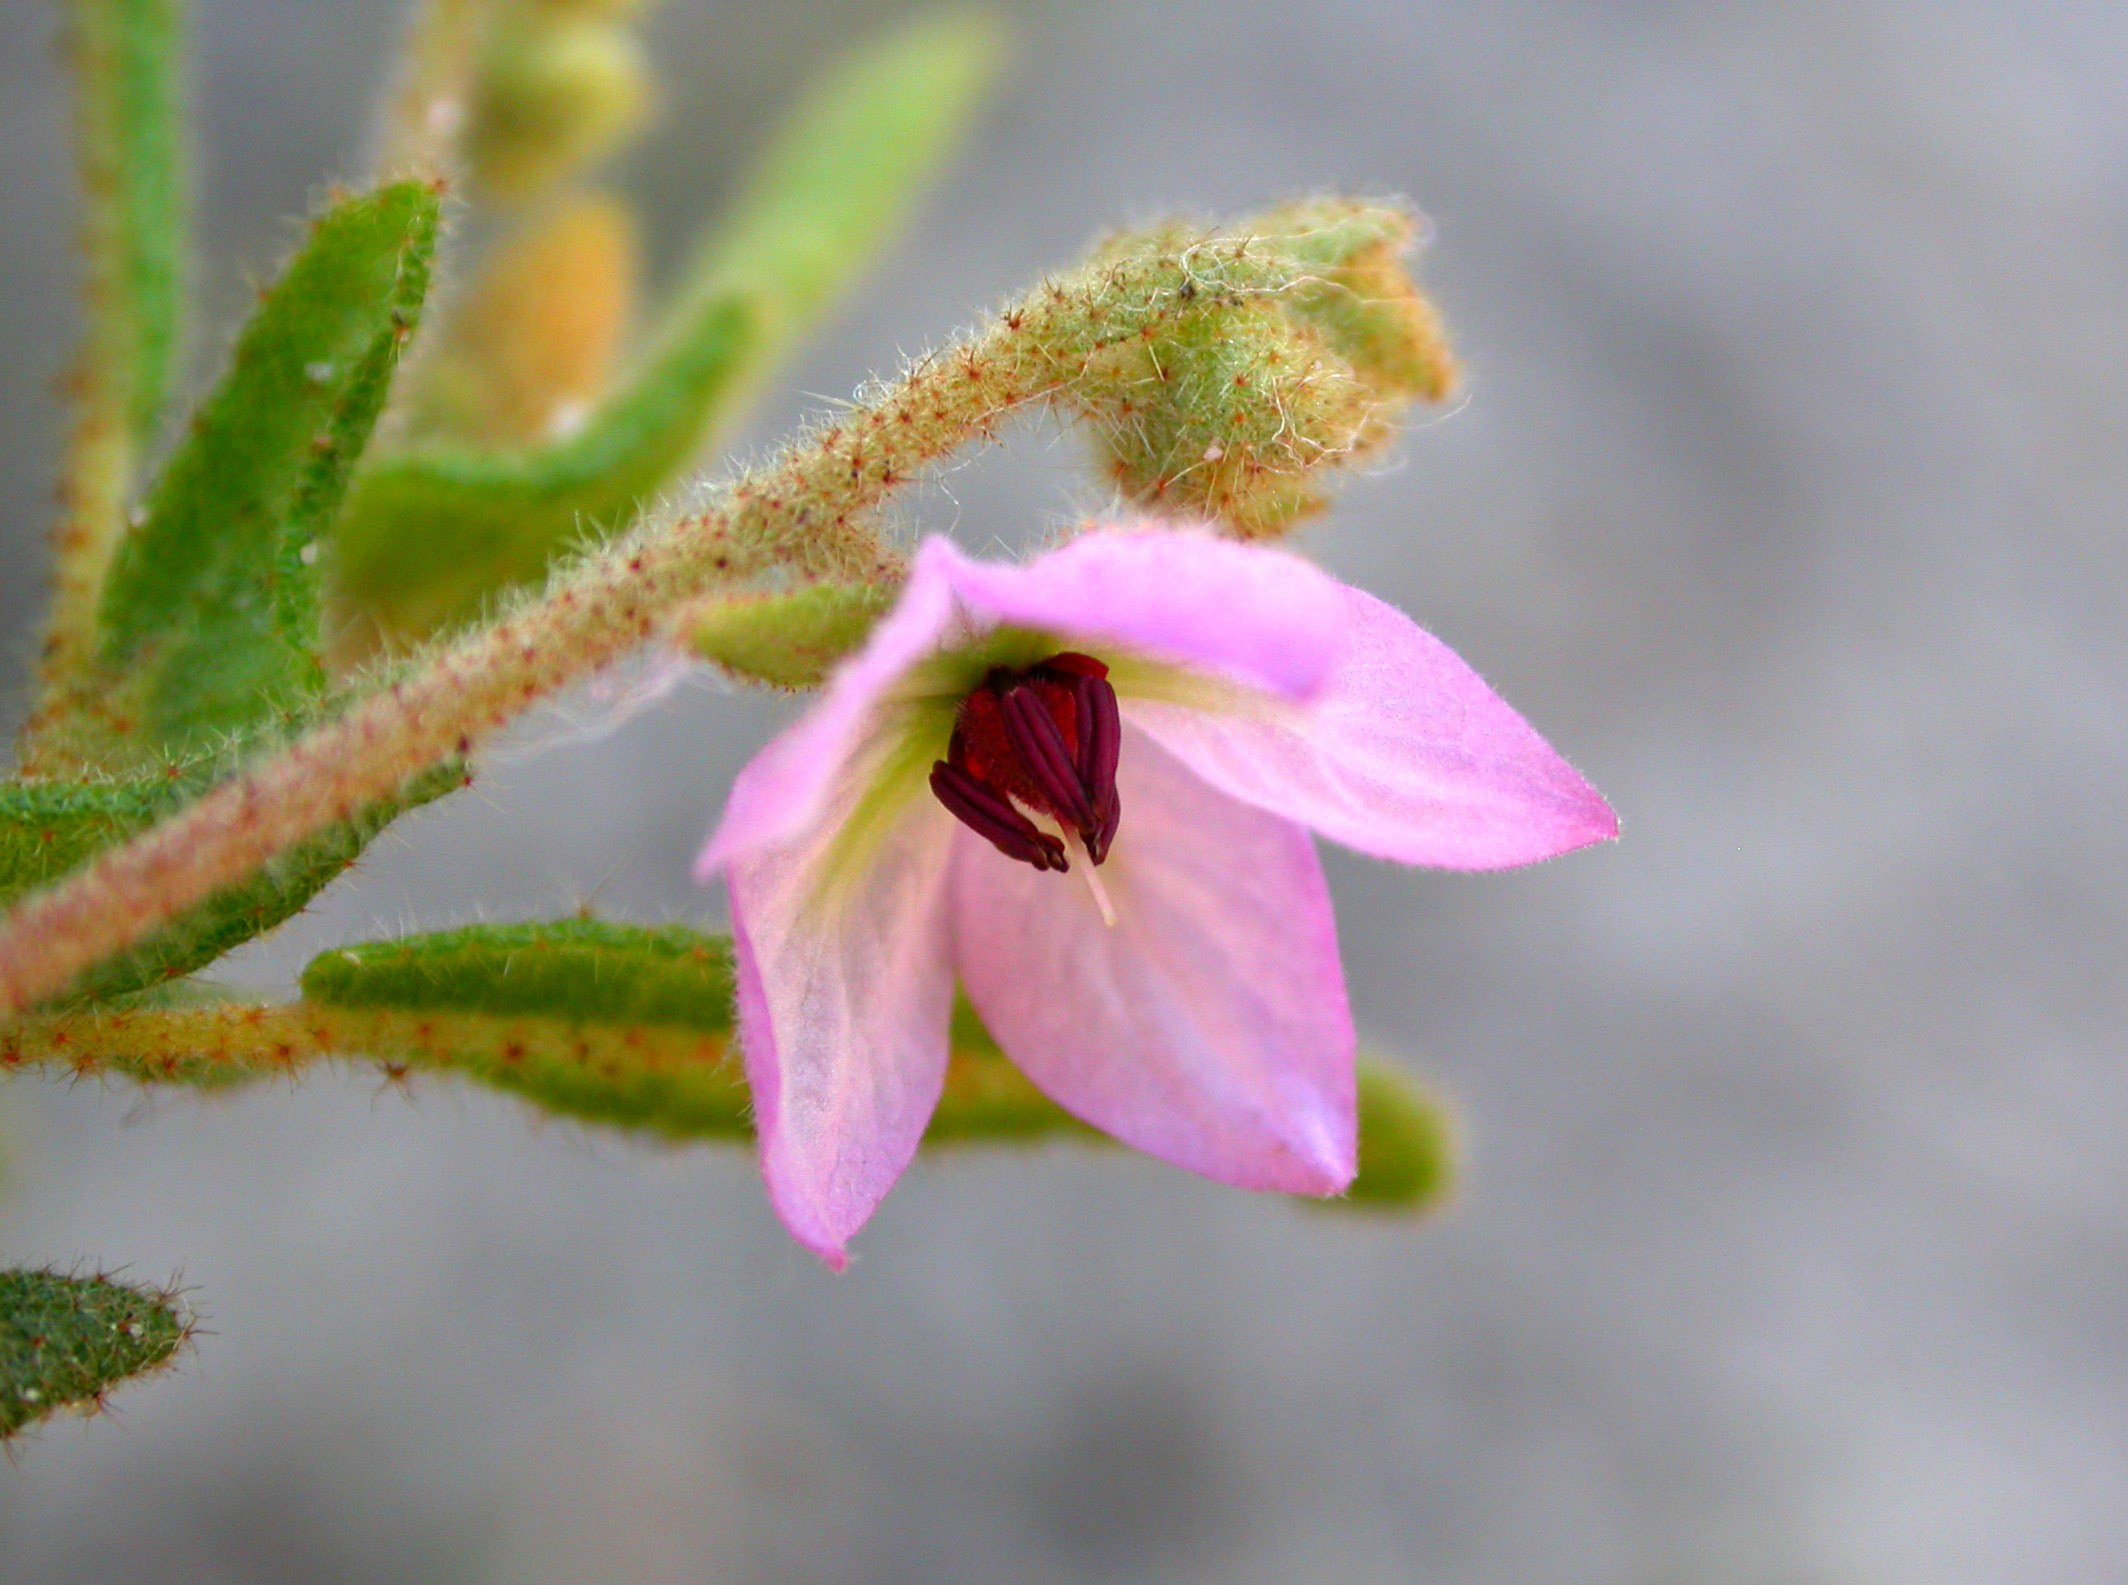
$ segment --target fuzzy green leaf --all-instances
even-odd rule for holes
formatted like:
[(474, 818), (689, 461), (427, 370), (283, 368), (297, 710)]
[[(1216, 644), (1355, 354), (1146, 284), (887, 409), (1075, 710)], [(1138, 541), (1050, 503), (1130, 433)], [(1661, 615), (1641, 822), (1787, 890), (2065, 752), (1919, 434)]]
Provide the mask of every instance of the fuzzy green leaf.
[(557, 1115), (648, 1132), (673, 1140), (750, 1138), (749, 1096), (736, 1062), (725, 1060), (732, 1013), (733, 983), (729, 941), (678, 927), (650, 929), (576, 918), (544, 923), (476, 927), (336, 950), (313, 960), (300, 981), (306, 1003), (335, 1010), (423, 1015), (413, 1027), (376, 1024), (368, 1037), (380, 1049), (397, 1033), (405, 1043), (366, 1054), (416, 1067), (445, 1067), (481, 1083), (518, 1094)]
[(412, 636), (477, 615), (484, 600), (505, 588), (539, 580), (556, 555), (623, 526), (696, 455), (754, 341), (750, 304), (736, 295), (721, 295), (698, 304), (574, 435), (545, 445), (494, 451), (428, 445), (376, 460), (360, 475), (334, 535), (333, 573), (338, 593), (354, 611), (393, 635)]
[(184, 182), (181, 124), (179, 9), (174, 0), (75, 0), (70, 21), (80, 83), (83, 168), (89, 179), (87, 240), (92, 256), (92, 310), (104, 323), (115, 367), (122, 369), (133, 436), (142, 445), (151, 438), (169, 391), (181, 328)]
[[(420, 777), (396, 798), (383, 800), (274, 859), (241, 884), (225, 888), (130, 949), (90, 970), (62, 999), (64, 1005), (98, 1002), (136, 992), (188, 974), (290, 918), (351, 864), (370, 840), (394, 818), (463, 784), (463, 769), (452, 763)], [(206, 777), (176, 774), (166, 778), (102, 783), (26, 782), (0, 784), (0, 906), (61, 878), (97, 853), (141, 831), (205, 790)]]
[(103, 783), (41, 782), (0, 782), (0, 907), (57, 879), (94, 854), (146, 827), (171, 806), (174, 792), (169, 782), (160, 779)]
[(692, 640), (697, 654), (741, 676), (777, 687), (799, 689), (818, 687), (835, 665), (862, 645), (877, 620), (892, 606), (896, 591), (881, 586), (819, 584), (784, 593), (717, 603), (694, 625)]
[(64, 1000), (71, 1004), (103, 1001), (140, 991), (189, 974), (293, 917), (324, 887), (344, 872), (387, 825), (404, 813), (460, 787), (466, 781), (463, 766), (449, 762), (415, 779), (397, 796), (372, 803), (354, 816), (279, 854), (243, 882), (223, 889), (126, 951), (106, 961), (77, 980)]
[(190, 1334), (192, 1323), (173, 1294), (132, 1287), (101, 1277), (73, 1277), (47, 1271), (15, 1269), (0, 1271), (0, 1441), (66, 1407), (97, 1407), (104, 1395), (127, 1379), (166, 1365)]
[(277, 716), (304, 712), (323, 691), (317, 654), (318, 600), (312, 543), (340, 506), (350, 469), (365, 446), (425, 297), (438, 220), (438, 196), (425, 185), (408, 181), (339, 202), (325, 213), (239, 338), (227, 373), (164, 468), (116, 559), (101, 608), (103, 663), (121, 684), (135, 721), (130, 737), (139, 757), (200, 747)]
[[(530, 1100), (551, 1113), (639, 1130), (677, 1141), (751, 1139), (750, 1095), (727, 1045), (732, 1025), (733, 973), (729, 940), (676, 926), (652, 929), (589, 920), (486, 926), (339, 949), (315, 959), (301, 978), (306, 1004), (340, 1012), (388, 1015), (362, 1028), (367, 1056), (412, 1067), (448, 1069)], [(1372, 1210), (1422, 1210), (1439, 1201), (1453, 1176), (1446, 1112), (1392, 1067), (1369, 1059), (1360, 1068), (1360, 1174), (1346, 1198), (1326, 1204)], [(1003, 1054), (964, 1000), (951, 1027), (952, 1057), (940, 1103), (925, 1137), (926, 1147), (1103, 1138), (1046, 1098)]]
[(729, 941), (680, 927), (643, 928), (585, 918), (547, 922), (480, 926), (349, 947), (321, 955), (305, 969), (301, 983), (305, 998), (327, 1006), (555, 1017), (576, 1022), (665, 1025), (718, 1034), (730, 1028), (733, 987)]

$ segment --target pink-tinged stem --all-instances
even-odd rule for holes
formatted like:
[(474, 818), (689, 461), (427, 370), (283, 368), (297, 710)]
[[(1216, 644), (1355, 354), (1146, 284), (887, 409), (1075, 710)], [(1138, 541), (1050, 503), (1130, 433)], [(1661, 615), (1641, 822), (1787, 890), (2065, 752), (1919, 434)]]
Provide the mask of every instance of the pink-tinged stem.
[(541, 698), (608, 664), (660, 633), (686, 604), (783, 562), (806, 574), (852, 581), (897, 582), (902, 563), (865, 521), (886, 492), (1078, 371), (1035, 350), (1043, 314), (1009, 313), (978, 339), (916, 367), (868, 410), (803, 438), (773, 464), (723, 490), (706, 511), (657, 519), (558, 576), (542, 598), (452, 643), (405, 675), (170, 819), (0, 918), (0, 1016), (14, 1015), (64, 990), (78, 974), (291, 847), (452, 755), (464, 755)]
[(974, 439), (990, 440), (998, 423), (1020, 406), (1047, 399), (1085, 408), (1124, 398), (1110, 388), (1131, 353), (1216, 294), (1227, 301), (1293, 289), (1310, 277), (1289, 258), (1244, 237), (1182, 238), (1135, 259), (1105, 258), (1035, 290), (972, 337), (922, 361), (863, 408), (800, 437), (773, 462), (721, 489), (703, 511), (658, 516), (554, 577), (542, 597), (445, 646), (339, 715), (158, 826), (0, 917), (0, 1019), (60, 994), (78, 975), (293, 846), (452, 755), (464, 756), (536, 702), (682, 623), (688, 607), (780, 564), (804, 577), (890, 584), (902, 579), (902, 559), (873, 531), (872, 514), (887, 494)]

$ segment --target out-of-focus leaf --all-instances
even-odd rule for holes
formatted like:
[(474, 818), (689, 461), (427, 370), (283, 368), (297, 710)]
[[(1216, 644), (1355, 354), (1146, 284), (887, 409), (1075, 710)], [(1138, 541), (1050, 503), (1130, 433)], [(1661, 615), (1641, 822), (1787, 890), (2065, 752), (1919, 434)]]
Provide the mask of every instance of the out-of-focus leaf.
[(0, 783), (0, 907), (58, 878), (92, 855), (145, 827), (172, 805), (173, 788), (159, 779), (94, 783), (53, 781)]
[(158, 478), (114, 563), (101, 608), (102, 661), (124, 701), (133, 758), (186, 751), (308, 708), (321, 692), (315, 539), (340, 505), (349, 471), (365, 445), (425, 296), (438, 219), (438, 196), (424, 184), (406, 182), (336, 203), (315, 223), (303, 248), (263, 301), (236, 345), (229, 369)]
[(508, 587), (539, 580), (555, 555), (626, 524), (692, 457), (743, 359), (752, 334), (750, 305), (734, 295), (707, 300), (618, 387), (573, 435), (541, 446), (488, 451), (452, 446), (419, 446), (375, 461), (360, 475), (336, 531), (332, 575), (349, 614), (393, 636), (414, 636), (478, 614), (483, 600)]
[(706, 241), (692, 273), (698, 292), (740, 291), (763, 303), (764, 334), (755, 356), (776, 358), (835, 304), (905, 223), (965, 134), (1002, 56), (1002, 29), (983, 11), (949, 9), (920, 15), (829, 70), (780, 129), (746, 181), (737, 203)]
[(1327, 1207), (1420, 1213), (1439, 1209), (1454, 1193), (1458, 1162), (1456, 1131), (1450, 1107), (1392, 1064), (1362, 1057), (1358, 1072), (1359, 1136), (1358, 1175), (1343, 1200), (1324, 1202)]
[(101, 1277), (72, 1277), (48, 1271), (15, 1269), (0, 1271), (0, 1441), (64, 1408), (98, 1408), (106, 1394), (126, 1380), (167, 1364), (190, 1333), (192, 1323), (173, 1294), (138, 1288)]

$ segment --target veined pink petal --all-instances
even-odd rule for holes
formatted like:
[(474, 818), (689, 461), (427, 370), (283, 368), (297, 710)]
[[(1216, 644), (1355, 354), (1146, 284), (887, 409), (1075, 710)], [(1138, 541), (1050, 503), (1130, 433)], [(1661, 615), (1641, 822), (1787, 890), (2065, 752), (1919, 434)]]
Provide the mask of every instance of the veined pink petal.
[(854, 771), (884, 695), (911, 667), (937, 649), (956, 623), (952, 595), (942, 578), (912, 576), (891, 612), (875, 627), (864, 648), (837, 671), (818, 702), (755, 757), (736, 778), (720, 824), (696, 862), (695, 878), (706, 884), (735, 856), (762, 845), (780, 843), (818, 824), (841, 779)]
[(1336, 581), (1314, 564), (1289, 553), (1171, 529), (1161, 532), (1091, 531), (1024, 565), (972, 561), (944, 538), (929, 539), (917, 557), (916, 578), (937, 577), (949, 585), (965, 610), (983, 625), (1010, 625), (1054, 632), (1098, 653), (1104, 640), (1156, 660), (1181, 664), (1289, 698), (1305, 698), (1323, 683), (1340, 647), (1343, 610)]
[(954, 953), (970, 998), (1008, 1055), (1058, 1104), (1130, 1145), (1205, 1176), (1248, 1188), (1325, 1195), (1348, 1186), (1356, 1166), (1354, 1037), (1328, 890), (1311, 841), (1301, 828), (1216, 792), (1138, 732), (1127, 729), (1118, 779), (1125, 819), (1108, 861), (1096, 872), (1111, 894), (1117, 923), (1106, 926), (1080, 873), (1044, 874), (1006, 858), (967, 831), (956, 831), (952, 909)]
[(1126, 700), (1125, 717), (1212, 784), (1257, 807), (1288, 817), (1347, 847), (1400, 862), (1466, 870), (1494, 869), (1541, 860), (1617, 836), (1617, 819), (1599, 794), (1453, 652), (1392, 607), (1358, 590), (1339, 586), (1345, 643), (1338, 664), (1316, 696), (1300, 706), (1238, 699), (1233, 710), (1200, 710), (1155, 700)]
[(952, 820), (929, 800), (909, 805), (868, 864), (849, 876), (823, 874), (842, 822), (824, 819), (806, 841), (751, 850), (731, 860), (727, 868), (737, 964), (740, 1038), (755, 1106), (763, 1172), (774, 1208), (794, 1237), (840, 1269), (847, 1245), (912, 1159), (944, 1084), (953, 988), (946, 903)]

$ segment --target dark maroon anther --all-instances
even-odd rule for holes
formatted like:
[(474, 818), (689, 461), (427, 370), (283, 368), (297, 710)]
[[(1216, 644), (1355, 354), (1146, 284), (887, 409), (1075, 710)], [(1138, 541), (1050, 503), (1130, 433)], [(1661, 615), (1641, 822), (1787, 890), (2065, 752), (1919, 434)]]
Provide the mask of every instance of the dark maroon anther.
[(1046, 805), (1063, 823), (1082, 831), (1094, 827), (1097, 821), (1061, 729), (1033, 685), (1008, 687), (999, 697), (1006, 734), (1023, 767), (1032, 778)]
[(948, 810), (1005, 854), (1042, 870), (1067, 870), (1064, 844), (1028, 817), (1046, 815), (1080, 839), (1092, 864), (1106, 859), (1121, 819), (1115, 780), (1121, 741), (1120, 715), (1104, 662), (1077, 652), (1061, 652), (1030, 668), (993, 670), (959, 708), (945, 760), (936, 763), (930, 779), (934, 793)]
[(1068, 864), (1061, 841), (1036, 827), (1025, 816), (962, 769), (945, 761), (935, 762), (929, 781), (936, 797), (956, 818), (987, 840), (1006, 856), (1032, 864), (1037, 870), (1067, 871)]
[(1097, 866), (1104, 862), (1120, 824), (1120, 798), (1112, 794), (1107, 811), (1101, 825), (1095, 835), (1086, 839), (1090, 861)]
[(1079, 741), (1078, 770), (1097, 818), (1104, 817), (1116, 798), (1115, 780), (1120, 754), (1120, 718), (1115, 691), (1105, 677), (1081, 677), (1076, 684), (1076, 711)]

